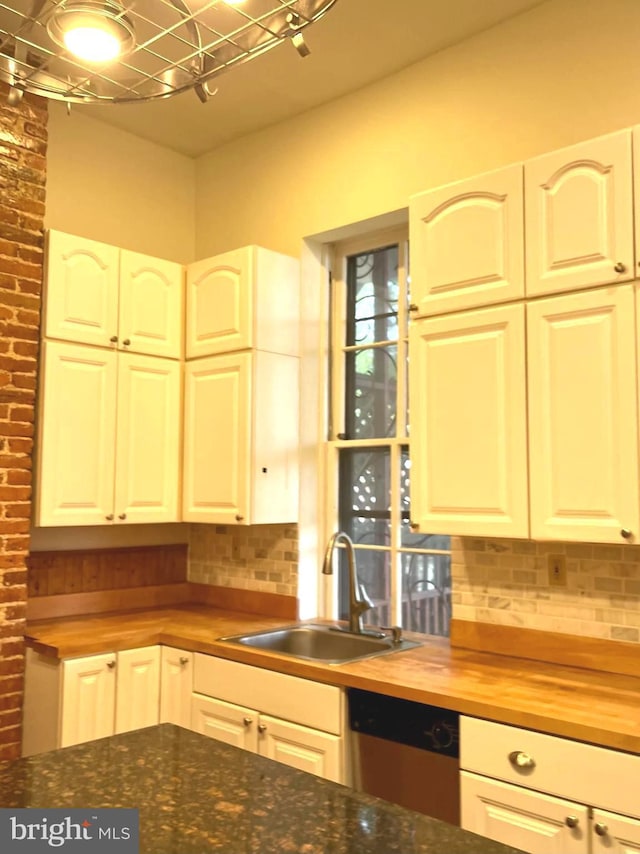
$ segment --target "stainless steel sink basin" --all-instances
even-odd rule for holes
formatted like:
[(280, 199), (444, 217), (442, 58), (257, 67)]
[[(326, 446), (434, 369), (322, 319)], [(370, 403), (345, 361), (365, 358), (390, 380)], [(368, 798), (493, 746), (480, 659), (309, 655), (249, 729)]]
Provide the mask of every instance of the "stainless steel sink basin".
[(329, 664), (339, 664), (370, 657), (392, 653), (420, 646), (417, 642), (402, 640), (395, 642), (389, 637), (380, 638), (370, 635), (362, 635), (344, 631), (336, 627), (313, 624), (297, 624), (292, 626), (242, 635), (222, 637), (220, 640), (303, 659), (318, 661)]

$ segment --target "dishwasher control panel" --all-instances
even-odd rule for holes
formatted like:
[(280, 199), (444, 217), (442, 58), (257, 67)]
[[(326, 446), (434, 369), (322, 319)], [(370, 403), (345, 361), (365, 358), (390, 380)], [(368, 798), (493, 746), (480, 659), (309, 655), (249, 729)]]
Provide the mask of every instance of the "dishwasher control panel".
[(459, 713), (450, 710), (353, 688), (347, 690), (348, 696), (350, 727), (353, 731), (455, 758), (459, 758)]

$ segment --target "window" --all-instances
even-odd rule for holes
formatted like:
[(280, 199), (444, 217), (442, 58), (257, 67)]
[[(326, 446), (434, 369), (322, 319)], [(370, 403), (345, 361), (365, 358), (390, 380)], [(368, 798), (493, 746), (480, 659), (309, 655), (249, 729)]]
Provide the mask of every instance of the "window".
[[(413, 533), (410, 526), (410, 467), (408, 409), (408, 368), (407, 335), (409, 296), (406, 234), (395, 232), (371, 240), (337, 246), (333, 260), (331, 358), (331, 408), (329, 448), (329, 471), (335, 477), (328, 517), (350, 536), (355, 545), (359, 579), (376, 607), (365, 614), (365, 622), (376, 625), (401, 625), (408, 630), (448, 635), (450, 614), (450, 545), (448, 536)], [(334, 613), (341, 619), (348, 618), (348, 583), (345, 552), (341, 553), (335, 588)]]

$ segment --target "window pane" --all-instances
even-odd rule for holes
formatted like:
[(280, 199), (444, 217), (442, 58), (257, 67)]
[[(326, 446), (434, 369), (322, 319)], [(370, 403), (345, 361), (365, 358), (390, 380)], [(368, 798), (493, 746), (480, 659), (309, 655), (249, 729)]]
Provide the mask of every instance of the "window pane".
[(397, 345), (381, 348), (370, 348), (348, 352), (346, 356), (346, 379), (345, 424), (346, 434), (349, 439), (359, 439), (382, 438), (393, 436), (395, 432), (396, 410)]
[[(355, 553), (358, 579), (376, 607), (364, 613), (363, 620), (366, 625), (390, 625), (391, 615), (390, 584), (390, 552), (364, 549), (356, 549)], [(339, 620), (349, 620), (349, 606), (348, 569), (346, 555), (341, 549), (339, 568), (340, 575), (339, 582)]]
[(402, 553), (402, 624), (405, 629), (423, 633), (448, 636), (451, 608), (450, 555), (407, 553)]
[(390, 515), (389, 511), (390, 465), (389, 450), (384, 447), (358, 450), (344, 449), (340, 451), (340, 472), (339, 521), (340, 529), (345, 531), (355, 543), (369, 545), (388, 545), (390, 540)]
[(347, 346), (370, 344), (376, 342), (398, 339), (397, 311), (398, 307), (398, 246), (392, 246), (387, 248), (352, 256), (348, 259), (347, 288)]

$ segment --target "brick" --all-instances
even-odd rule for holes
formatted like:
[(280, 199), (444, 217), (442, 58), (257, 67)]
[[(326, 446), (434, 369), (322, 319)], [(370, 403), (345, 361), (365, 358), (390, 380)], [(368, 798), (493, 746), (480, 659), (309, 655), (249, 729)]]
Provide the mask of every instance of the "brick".
[[(0, 587), (0, 602), (5, 603), (15, 603), (24, 601), (26, 597), (26, 587), (23, 585), (17, 585), (12, 587)], [(2, 670), (0, 668), (0, 675), (2, 674)], [(0, 659), (0, 665), (2, 663)]]
[[(22, 422), (33, 422), (34, 418), (34, 408), (27, 406), (15, 406), (8, 409), (8, 417), (11, 421)], [(0, 417), (3, 417), (2, 412), (2, 406), (0, 403)]]
[(6, 421), (0, 422), (0, 433), (6, 436), (32, 437), (34, 432), (34, 428), (33, 424), (19, 421)]
[(13, 344), (13, 351), (20, 356), (26, 356), (37, 357), (39, 351), (39, 347), (38, 343), (19, 341), (15, 341)]
[(17, 693), (5, 695), (0, 696), (0, 711), (10, 710), (20, 707), (22, 702), (22, 698), (21, 694)]
[(39, 332), (37, 327), (27, 323), (27, 324), (7, 322), (0, 324), (0, 333), (6, 337), (20, 340), (37, 341), (39, 337)]
[[(0, 303), (6, 306), (18, 306), (38, 310), (40, 301), (37, 295), (19, 293), (12, 289), (11, 291), (0, 291)], [(1, 253), (1, 246), (0, 248), (0, 255)]]
[[(31, 507), (30, 502), (26, 502), (22, 503), (4, 504), (5, 517), (9, 519), (17, 518), (24, 519), (30, 518), (30, 511)], [(0, 555), (0, 568), (2, 565), (2, 558)]]
[(28, 438), (8, 437), (6, 441), (6, 449), (11, 453), (25, 453), (30, 454), (33, 449), (33, 440)]
[(0, 745), (0, 761), (11, 761), (19, 759), (21, 755), (21, 729), (16, 733), (12, 730), (8, 730), (0, 732), (0, 741), (3, 741)]
[(18, 552), (22, 554), (26, 553), (30, 546), (30, 536), (26, 535), (16, 535), (14, 536), (4, 536), (2, 539), (3, 550), (5, 554)]
[(18, 676), (22, 673), (24, 673), (24, 656), (20, 655), (17, 655), (12, 658), (6, 658), (0, 659), (0, 676)]
[[(15, 469), (6, 471), (6, 483), (10, 485), (30, 485), (32, 482), (32, 476), (30, 471)], [(2, 524), (0, 521), (0, 533), (3, 533)], [(23, 524), (15, 522), (11, 524)]]
[(5, 468), (29, 471), (32, 469), (32, 461), (30, 457), (26, 456), (4, 455), (0, 455), (0, 468)]
[[(24, 621), (26, 620), (26, 601), (19, 603), (6, 606), (4, 619), (7, 621), (17, 620)], [(0, 682), (0, 696), (3, 691), (3, 686)]]
[(28, 580), (28, 574), (26, 569), (20, 570), (0, 570), (0, 577), (4, 586), (26, 585)]
[(15, 727), (20, 725), (22, 720), (22, 709), (21, 706), (10, 710), (0, 711), (0, 731), (1, 731), (9, 727)]
[[(24, 566), (24, 556), (16, 554), (4, 554), (0, 552), (0, 571), (9, 568), (9, 569)], [(5, 619), (13, 619), (8, 617)]]

